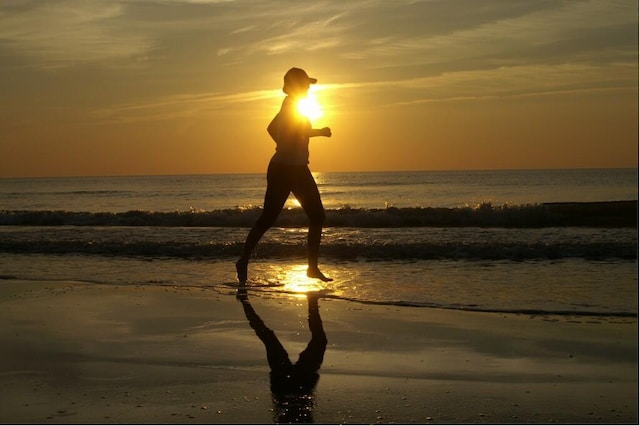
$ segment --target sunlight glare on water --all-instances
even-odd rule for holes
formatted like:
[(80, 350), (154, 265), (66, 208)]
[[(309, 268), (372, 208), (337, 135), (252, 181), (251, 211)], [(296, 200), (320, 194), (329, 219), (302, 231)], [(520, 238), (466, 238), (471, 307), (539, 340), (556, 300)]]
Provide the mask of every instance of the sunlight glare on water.
[[(337, 282), (342, 281), (338, 278), (335, 282), (323, 282), (317, 279), (307, 277), (307, 264), (294, 264), (284, 265), (280, 264), (268, 266), (264, 275), (274, 277), (273, 281), (277, 282), (280, 289), (287, 293), (301, 297), (305, 297), (307, 293), (313, 292), (330, 293), (336, 295), (341, 292), (336, 292), (337, 288)], [(329, 276), (335, 278), (341, 276), (340, 271), (323, 268), (324, 272)]]
[(285, 291), (295, 293), (306, 293), (312, 291), (318, 291), (322, 289), (317, 279), (310, 278), (306, 276), (307, 264), (298, 264), (285, 268), (273, 267), (274, 271), (274, 275), (279, 283), (284, 286)]

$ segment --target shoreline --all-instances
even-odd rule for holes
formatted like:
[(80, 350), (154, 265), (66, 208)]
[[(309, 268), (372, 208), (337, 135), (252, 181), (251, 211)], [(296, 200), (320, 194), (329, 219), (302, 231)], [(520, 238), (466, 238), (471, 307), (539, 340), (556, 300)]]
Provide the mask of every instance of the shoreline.
[[(0, 422), (14, 423), (272, 423), (278, 411), (272, 400), (266, 351), (231, 288), (228, 292), (206, 288), (101, 285), (69, 282), (0, 280), (0, 311), (3, 346), (0, 375), (4, 391), (0, 397)], [(638, 318), (553, 317), (360, 304), (343, 300), (319, 298), (318, 311), (328, 341), (311, 401), (312, 420), (318, 423), (638, 423)], [(264, 293), (259, 297), (249, 294), (248, 300), (256, 315), (273, 331), (294, 362), (309, 342), (308, 303), (305, 297), (273, 298)]]

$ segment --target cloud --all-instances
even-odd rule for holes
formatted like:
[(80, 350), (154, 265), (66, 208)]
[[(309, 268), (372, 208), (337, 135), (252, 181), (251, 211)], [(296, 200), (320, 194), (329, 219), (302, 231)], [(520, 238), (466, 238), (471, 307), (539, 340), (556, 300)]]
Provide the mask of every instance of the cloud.
[(341, 36), (352, 24), (345, 19), (351, 10), (376, 2), (359, 0), (346, 3), (332, 1), (314, 2), (267, 1), (255, 2), (239, 0), (91, 0), (53, 0), (24, 3), (0, 3), (0, 47), (8, 48), (16, 55), (25, 55), (38, 61), (38, 66), (57, 67), (96, 62), (115, 64), (115, 61), (143, 57), (154, 50), (161, 51), (179, 40), (184, 43), (212, 47), (219, 56), (265, 54), (269, 55), (334, 48), (344, 41)]
[[(369, 81), (344, 83), (344, 89), (357, 90), (385, 100), (385, 105), (506, 97), (545, 96), (550, 94), (613, 90), (637, 90), (637, 44), (638, 6), (633, 0), (604, 1), (588, 0), (571, 2), (517, 2), (487, 1), (473, 9), (478, 16), (466, 18), (462, 12), (459, 22), (454, 19), (456, 9), (469, 2), (443, 2), (441, 9), (430, 9), (434, 4), (422, 3), (422, 13), (433, 25), (426, 24), (427, 29), (410, 28), (412, 21), (408, 20), (406, 28), (382, 29), (376, 36), (368, 40), (362, 39), (359, 49), (348, 48), (343, 56), (358, 63), (357, 70), (369, 77)], [(444, 23), (433, 29), (439, 21)]]
[(183, 117), (209, 111), (228, 111), (230, 105), (281, 98), (283, 93), (279, 90), (258, 90), (253, 91), (234, 93), (192, 93), (167, 96), (145, 102), (127, 103), (99, 109), (92, 112), (97, 121), (126, 123)]
[[(321, 63), (337, 85), (324, 88), (376, 93), (383, 102), (375, 101), (375, 105), (498, 96), (525, 96), (569, 90), (593, 90), (637, 86), (637, 2), (630, 0), (542, 2), (514, 0), (387, 1), (383, 0), (321, 1), (314, 2), (225, 0), (53, 0), (0, 3), (0, 48), (37, 59), (40, 67), (60, 67), (82, 63), (96, 63), (113, 67), (128, 66), (148, 57), (144, 73), (101, 74), (102, 84), (108, 78), (113, 88), (125, 80), (129, 89), (107, 97), (116, 105), (99, 110), (99, 117), (123, 117), (125, 111), (140, 119), (154, 113), (171, 114), (171, 110), (198, 111), (227, 103), (261, 100), (279, 91), (261, 90), (279, 71), (284, 60), (313, 57), (314, 67)], [(96, 85), (97, 78), (87, 79), (87, 84)], [(200, 89), (204, 94), (191, 96)]]
[[(519, 61), (530, 63), (558, 59), (554, 56), (555, 46), (565, 43), (566, 49), (560, 53), (572, 56), (576, 54), (591, 56), (599, 54), (602, 45), (593, 44), (591, 35), (595, 34), (606, 41), (606, 31), (613, 31), (617, 28), (637, 28), (638, 20), (637, 2), (626, 0), (603, 1), (599, 0), (562, 2), (522, 2), (486, 1), (480, 6), (470, 2), (450, 2), (450, 9), (441, 8), (430, 13), (431, 4), (425, 4), (421, 12), (430, 20), (422, 30), (417, 28), (396, 28), (390, 29), (380, 25), (381, 31), (376, 38), (346, 53), (345, 57), (367, 59), (380, 58), (376, 63), (379, 68), (392, 67), (399, 61), (404, 65), (431, 65), (438, 71), (443, 70), (437, 65), (450, 66), (454, 63), (459, 67), (483, 67), (487, 65)], [(456, 8), (477, 10), (478, 18), (462, 24), (458, 22)], [(628, 35), (632, 37), (629, 48), (637, 41), (637, 32)], [(429, 29), (438, 22), (447, 23), (438, 25), (437, 30)], [(619, 41), (612, 39), (612, 44)]]
[[(339, 47), (343, 41), (343, 37), (351, 25), (346, 18), (349, 13), (342, 10), (337, 10), (334, 3), (332, 8), (328, 3), (297, 3), (295, 8), (283, 6), (280, 2), (264, 2), (269, 6), (258, 8), (253, 15), (247, 16), (240, 10), (236, 16), (236, 27), (230, 30), (218, 51), (219, 55), (238, 54), (243, 55), (264, 54), (271, 55), (284, 54), (293, 52), (312, 51)], [(238, 15), (246, 17), (241, 19)]]
[(238, 0), (156, 0), (155, 2), (159, 3), (163, 3), (192, 4), (211, 4), (232, 3)]
[(64, 66), (78, 63), (115, 61), (142, 58), (179, 40), (189, 44), (198, 43), (231, 63), (250, 61), (249, 56), (263, 54), (271, 56), (316, 51), (346, 61), (358, 60), (358, 67), (369, 69), (402, 68), (413, 66), (429, 66), (438, 73), (455, 63), (457, 67), (480, 67), (493, 61), (542, 60), (546, 53), (540, 50), (573, 41), (562, 54), (575, 48), (582, 40), (581, 54), (597, 47), (588, 45), (588, 35), (620, 26), (638, 24), (637, 2), (629, 0), (594, 0), (559, 2), (506, 1), (502, 0), (400, 1), (367, 0), (310, 2), (225, 0), (52, 0), (21, 3), (3, 2), (0, 6), (0, 47), (10, 47), (15, 54), (25, 54), (43, 61), (43, 66)]
[(0, 45), (5, 45), (16, 52), (37, 58), (41, 61), (38, 65), (46, 67), (57, 67), (86, 62), (99, 62), (142, 55), (151, 48), (151, 40), (141, 35), (128, 31), (119, 24), (118, 19), (125, 13), (125, 5), (115, 1), (103, 1), (58, 0), (28, 3), (22, 8), (8, 7), (0, 8)]
[(457, 100), (542, 96), (565, 93), (570, 93), (632, 90), (637, 87), (637, 67), (627, 64), (619, 64), (612, 66), (602, 66), (583, 64), (567, 64), (547, 65), (542, 64), (505, 67), (485, 70), (450, 72), (437, 76), (393, 82), (396, 87), (413, 91), (414, 95), (404, 95), (409, 100), (398, 103), (409, 104)]
[(325, 85), (325, 89), (338, 93), (347, 91), (360, 93), (359, 98), (369, 97), (376, 100), (370, 104), (380, 108), (426, 103), (548, 96), (557, 94), (629, 91), (638, 90), (638, 67), (631, 63), (622, 63), (607, 65), (568, 63), (562, 64), (532, 64), (498, 67), (489, 69), (449, 71), (434, 75), (413, 78), (343, 83)]
[[(92, 111), (94, 116), (102, 121), (132, 122), (154, 120), (161, 118), (174, 118), (180, 116), (186, 116), (209, 111), (228, 112), (234, 105), (269, 101), (273, 101), (273, 105), (278, 105), (284, 95), (281, 89), (269, 89), (232, 93), (189, 93), (166, 96), (144, 102), (126, 103)], [(315, 84), (312, 89), (314, 93), (346, 88), (346, 85)]]

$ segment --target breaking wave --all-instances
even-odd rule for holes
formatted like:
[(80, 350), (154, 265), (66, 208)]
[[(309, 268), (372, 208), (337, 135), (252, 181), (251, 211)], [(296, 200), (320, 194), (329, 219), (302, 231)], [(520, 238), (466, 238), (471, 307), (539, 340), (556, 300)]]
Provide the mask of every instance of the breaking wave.
[[(444, 208), (421, 207), (411, 208), (359, 209), (347, 207), (327, 210), (326, 227), (383, 228), (406, 227), (510, 227), (521, 228), (578, 226), (611, 228), (622, 227), (638, 227), (638, 201), (616, 201), (614, 202), (558, 203), (492, 206), (489, 202), (472, 207)], [(204, 211), (195, 210), (168, 212), (137, 211), (119, 212), (97, 212), (55, 211), (20, 211), (0, 210), (0, 226), (152, 226), (175, 227), (251, 227), (261, 212), (260, 207)], [(307, 219), (301, 208), (283, 211), (275, 225), (289, 227), (307, 227)]]
[[(434, 228), (417, 228), (362, 230), (351, 228), (327, 229), (322, 244), (322, 256), (343, 261), (364, 260), (450, 259), (457, 260), (551, 260), (569, 258), (600, 260), (614, 259), (637, 260), (638, 246), (637, 236), (634, 229), (549, 228), (544, 230), (528, 229)], [(236, 258), (242, 251), (246, 230), (239, 228), (227, 229), (152, 227), (17, 227), (0, 232), (0, 253), (74, 254), (161, 258), (197, 259)], [(306, 231), (293, 228), (278, 228), (269, 232), (256, 248), (256, 256), (263, 258), (304, 258), (306, 254)]]

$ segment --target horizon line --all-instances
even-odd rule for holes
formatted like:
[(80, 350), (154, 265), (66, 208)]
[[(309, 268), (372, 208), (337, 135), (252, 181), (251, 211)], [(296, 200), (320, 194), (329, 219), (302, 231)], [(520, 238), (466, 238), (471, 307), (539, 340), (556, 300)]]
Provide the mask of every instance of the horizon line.
[[(637, 165), (632, 167), (628, 166), (600, 167), (547, 167), (502, 168), (454, 169), (414, 169), (392, 170), (346, 170), (324, 171), (312, 171), (313, 174), (346, 173), (427, 173), (432, 172), (436, 173), (457, 172), (484, 172), (507, 171), (533, 171), (586, 170), (638, 170), (639, 166)], [(139, 174), (118, 174), (108, 175), (104, 174), (86, 175), (36, 175), (14, 176), (0, 176), (0, 179), (60, 179), (83, 178), (122, 178), (145, 177), (173, 177), (184, 176), (247, 175), (266, 174), (265, 170), (255, 172), (213, 172), (191, 173)]]

